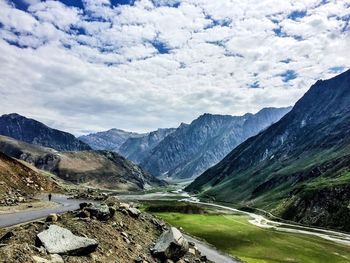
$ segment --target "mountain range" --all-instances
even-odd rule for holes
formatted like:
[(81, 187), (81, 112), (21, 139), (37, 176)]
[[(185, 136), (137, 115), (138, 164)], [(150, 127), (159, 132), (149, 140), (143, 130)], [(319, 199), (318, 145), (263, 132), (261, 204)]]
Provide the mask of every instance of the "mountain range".
[[(120, 144), (122, 140), (118, 139), (119, 148), (109, 145), (114, 145), (115, 136), (111, 136), (110, 131), (93, 134), (78, 138), (89, 144), (92, 148), (99, 149), (113, 149), (122, 155), (138, 164), (145, 170), (155, 176), (176, 180), (183, 179), (190, 179), (196, 177), (208, 168), (218, 162), (237, 145), (277, 121), (289, 111), (291, 107), (285, 108), (266, 108), (255, 114), (247, 114), (240, 116), (204, 114), (189, 124), (182, 123), (178, 128), (161, 129), (145, 134), (133, 134), (121, 131), (124, 136), (124, 143)], [(92, 137), (94, 142), (89, 141)]]
[[(114, 152), (94, 150), (82, 151), (66, 151), (60, 152), (53, 149), (37, 145), (31, 144), (8, 137), (4, 136), (0, 136), (0, 152), (18, 160), (23, 161), (43, 171), (46, 171), (58, 176), (63, 180), (77, 184), (82, 184), (93, 187), (105, 188), (123, 191), (131, 191), (144, 190), (152, 186), (163, 186), (167, 184), (163, 181), (159, 180), (147, 173), (143, 171), (140, 167)], [(13, 180), (12, 176), (9, 180)]]
[(266, 108), (253, 115), (249, 113), (242, 116), (204, 114), (189, 124), (183, 124), (173, 132), (162, 140), (148, 155), (144, 157), (140, 164), (145, 170), (156, 176), (167, 177), (173, 179), (183, 179), (194, 178), (210, 167), (218, 162), (235, 147), (246, 139), (256, 134), (263, 129), (277, 121), (292, 108)]
[(163, 129), (159, 129), (139, 137), (130, 137), (123, 143), (119, 149), (119, 153), (129, 159), (137, 163), (141, 163), (144, 158), (149, 155), (154, 148), (166, 137), (172, 133), (177, 129), (174, 128)]
[(263, 208), (274, 214), (283, 218), (306, 224), (331, 227), (349, 231), (350, 227), (349, 209), (350, 185), (350, 70), (328, 80), (318, 80), (308, 91), (282, 119), (257, 135), (248, 139), (233, 150), (219, 163), (206, 171), (187, 187), (187, 191), (199, 193), (201, 197), (212, 198), (218, 201), (232, 202), (244, 206)]
[(15, 113), (7, 114), (0, 116), (0, 135), (6, 136), (22, 141), (33, 144), (52, 148), (61, 151), (70, 151), (91, 150), (90, 146), (83, 142), (79, 140), (72, 134), (55, 129), (49, 127), (44, 124), (33, 119), (27, 118)]
[(120, 147), (127, 139), (132, 138), (138, 138), (148, 134), (141, 134), (133, 132), (130, 132), (114, 128), (107, 131), (99, 132), (81, 136), (78, 139), (84, 142), (89, 145), (92, 149), (99, 150), (108, 150), (118, 152)]
[(89, 144), (92, 148), (97, 149), (114, 150), (126, 158), (131, 160), (153, 175), (169, 179), (190, 179), (196, 177), (208, 168), (218, 162), (237, 145), (277, 121), (292, 108), (289, 107), (285, 108), (265, 108), (255, 114), (246, 114), (242, 116), (220, 115), (206, 113), (199, 117), (189, 124), (182, 123), (178, 128), (161, 129), (145, 134), (137, 134), (115, 129), (79, 137), (79, 139)]

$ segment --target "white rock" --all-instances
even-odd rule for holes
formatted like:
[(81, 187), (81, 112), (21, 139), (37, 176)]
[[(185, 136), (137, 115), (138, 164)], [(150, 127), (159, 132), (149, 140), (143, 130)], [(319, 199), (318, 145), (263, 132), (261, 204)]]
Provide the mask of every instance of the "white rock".
[(174, 227), (171, 227), (170, 229), (164, 232), (163, 233), (159, 238), (156, 244), (153, 249), (153, 255), (159, 258), (164, 260), (169, 259), (176, 261), (178, 260), (186, 254), (189, 249), (189, 246), (187, 240), (186, 240), (178, 229)]
[(42, 232), (37, 235), (38, 238), (46, 249), (50, 254), (58, 254), (81, 255), (85, 255), (90, 253), (96, 250), (98, 244), (95, 240), (87, 238), (81, 237), (75, 235), (69, 230), (56, 225), (50, 225), (49, 229)]

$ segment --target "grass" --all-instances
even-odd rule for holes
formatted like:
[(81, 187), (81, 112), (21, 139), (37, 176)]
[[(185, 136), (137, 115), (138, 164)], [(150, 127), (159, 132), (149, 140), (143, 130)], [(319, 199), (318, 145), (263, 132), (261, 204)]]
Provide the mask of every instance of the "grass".
[(304, 263), (343, 263), (350, 262), (350, 247), (341, 245), (316, 237), (305, 235), (279, 232), (271, 229), (262, 229), (250, 224), (247, 220), (247, 216), (235, 215), (205, 214), (206, 215), (194, 214), (168, 213), (156, 213), (156, 215), (162, 218), (169, 223), (175, 226), (183, 228), (187, 233), (204, 239), (208, 242), (214, 245), (219, 249), (239, 258), (249, 263), (293, 263), (297, 262)]
[(345, 172), (339, 176), (331, 178), (329, 177), (319, 177), (305, 184), (305, 190), (317, 190), (317, 189), (329, 187), (334, 186), (348, 185), (350, 182), (350, 171), (346, 171), (348, 172)]

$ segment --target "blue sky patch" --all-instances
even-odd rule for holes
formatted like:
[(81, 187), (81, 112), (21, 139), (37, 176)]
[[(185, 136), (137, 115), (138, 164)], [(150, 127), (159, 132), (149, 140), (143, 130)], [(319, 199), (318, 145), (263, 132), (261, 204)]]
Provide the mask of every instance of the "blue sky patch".
[(289, 82), (289, 81), (294, 79), (297, 78), (297, 73), (293, 70), (288, 70), (279, 75), (282, 77), (283, 82)]
[(154, 41), (150, 43), (154, 46), (153, 47), (157, 49), (158, 53), (163, 54), (168, 54), (171, 49), (164, 43), (160, 41)]
[(180, 6), (181, 2), (180, 0), (152, 0), (153, 5), (157, 7), (164, 6), (175, 8), (178, 8)]
[(9, 2), (13, 3), (16, 8), (24, 11), (28, 11), (27, 10), (29, 6), (29, 4), (22, 0), (12, 0)]
[(292, 61), (291, 60), (290, 58), (287, 58), (280, 61), (281, 62), (287, 64), (288, 64)]
[(58, 0), (67, 6), (81, 8), (79, 9), (84, 9), (84, 6), (81, 0)]
[(282, 31), (282, 27), (278, 26), (280, 27), (273, 29), (273, 33), (274, 32), (276, 36), (281, 37), (287, 37), (287, 34), (286, 33)]
[(298, 10), (291, 12), (288, 16), (289, 19), (296, 21), (306, 16), (307, 12), (306, 10)]
[(127, 5), (134, 5), (135, 0), (110, 0), (112, 6)]
[(337, 74), (342, 73), (345, 69), (345, 67), (341, 66), (337, 66), (329, 68), (329, 72)]
[(260, 88), (259, 81), (255, 81), (255, 82), (249, 85), (250, 88)]

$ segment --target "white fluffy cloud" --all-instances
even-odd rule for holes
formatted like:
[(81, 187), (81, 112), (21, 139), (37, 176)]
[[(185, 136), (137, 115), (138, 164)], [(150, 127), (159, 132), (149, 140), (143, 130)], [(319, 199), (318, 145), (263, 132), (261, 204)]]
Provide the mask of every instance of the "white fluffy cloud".
[(228, 0), (217, 1), (203, 0), (136, 0), (129, 4), (116, 4), (120, 1), (96, 0), (72, 1), (13, 1), (0, 0), (0, 92), (1, 96), (0, 113), (16, 112), (43, 121), (52, 126), (78, 134), (114, 127), (138, 131), (147, 131), (161, 127), (176, 127), (181, 122), (188, 122), (205, 112), (236, 115), (255, 111), (268, 106), (284, 106), (293, 105), (316, 79), (330, 77), (348, 68), (350, 59), (350, 0), (335, 1), (305, 0), (276, 0), (248, 1)]

